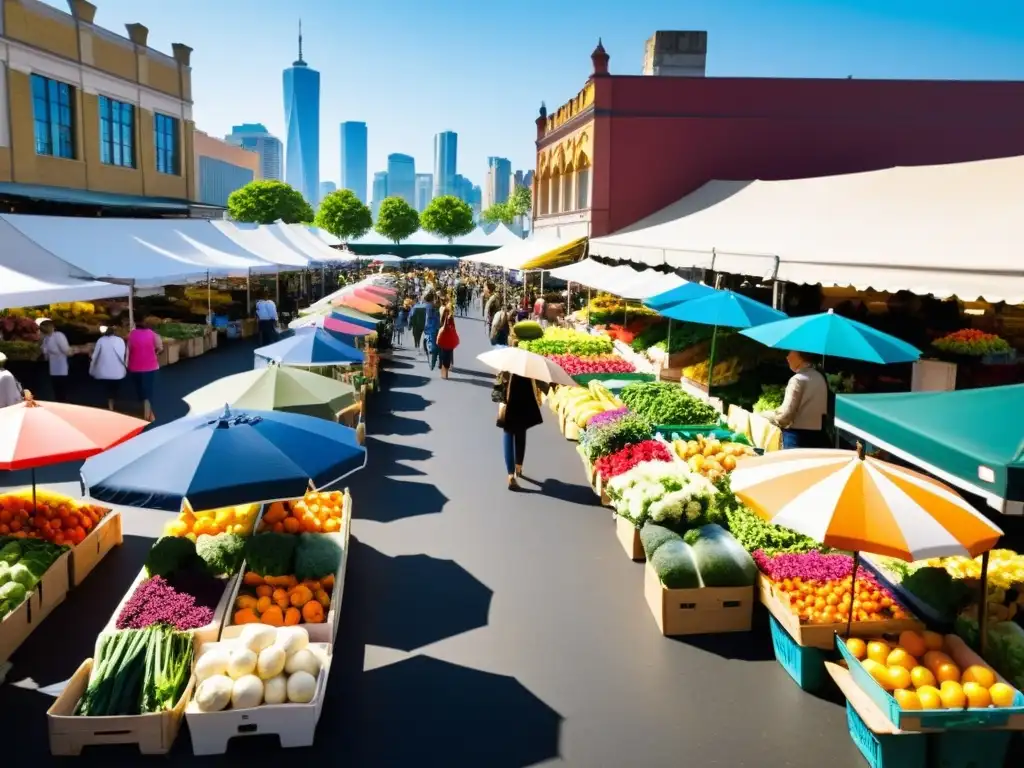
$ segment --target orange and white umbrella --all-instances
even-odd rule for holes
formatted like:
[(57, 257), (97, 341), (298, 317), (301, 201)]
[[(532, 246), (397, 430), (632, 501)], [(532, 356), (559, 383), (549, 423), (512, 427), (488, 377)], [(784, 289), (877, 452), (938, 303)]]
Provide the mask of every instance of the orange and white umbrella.
[(803, 534), (828, 546), (857, 552), (865, 551), (912, 561), (935, 557), (959, 555), (974, 557), (993, 548), (1003, 532), (946, 485), (920, 473), (863, 455), (863, 451), (796, 449), (770, 453), (762, 457), (745, 459), (729, 476), (733, 492), (763, 519)]

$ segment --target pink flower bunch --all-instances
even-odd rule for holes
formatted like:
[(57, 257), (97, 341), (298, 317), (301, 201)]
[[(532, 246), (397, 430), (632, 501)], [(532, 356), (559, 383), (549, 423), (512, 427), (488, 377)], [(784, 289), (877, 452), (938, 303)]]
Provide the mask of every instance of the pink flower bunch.
[(631, 373), (635, 372), (635, 367), (624, 359), (616, 355), (610, 354), (590, 356), (580, 356), (572, 354), (557, 354), (548, 356), (571, 376), (594, 374), (612, 374)]
[(608, 455), (600, 457), (594, 464), (594, 469), (606, 480), (626, 472), (641, 463), (651, 461), (660, 461), (669, 462), (673, 460), (667, 447), (662, 441), (652, 439), (626, 445), (623, 449)]

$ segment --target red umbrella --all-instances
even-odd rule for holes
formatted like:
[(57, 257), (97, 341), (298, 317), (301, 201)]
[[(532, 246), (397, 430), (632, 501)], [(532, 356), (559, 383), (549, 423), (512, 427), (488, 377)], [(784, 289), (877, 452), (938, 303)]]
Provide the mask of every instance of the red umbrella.
[(341, 320), (328, 316), (323, 320), (323, 326), (326, 330), (351, 336), (360, 336), (367, 335), (375, 331), (359, 325)]
[(46, 401), (38, 401), (26, 389), (23, 402), (0, 408), (0, 469), (13, 470), (32, 469), (33, 503), (35, 503), (35, 468), (70, 461), (84, 459), (108, 449), (142, 432), (147, 425), (146, 421), (103, 409)]
[(397, 296), (397, 290), (383, 286), (371, 284), (361, 285), (360, 287), (370, 292), (377, 294), (387, 299), (392, 300)]

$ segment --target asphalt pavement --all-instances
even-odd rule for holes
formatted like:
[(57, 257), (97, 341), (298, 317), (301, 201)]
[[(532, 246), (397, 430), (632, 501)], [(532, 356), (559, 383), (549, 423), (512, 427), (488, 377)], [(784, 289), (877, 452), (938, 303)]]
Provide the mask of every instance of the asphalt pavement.
[[(512, 768), (534, 765), (767, 768), (865, 765), (848, 735), (845, 708), (835, 694), (822, 699), (799, 690), (773, 658), (764, 613), (757, 612), (754, 632), (677, 640), (661, 637), (643, 598), (643, 566), (629, 561), (615, 538), (610, 511), (599, 506), (586, 482), (573, 444), (562, 439), (546, 409), (547, 422), (529, 433), (523, 490), (508, 492), (490, 388), (491, 376), (474, 358), (487, 344), (480, 320), (458, 318), (459, 346), (451, 380), (441, 380), (412, 349), (398, 349), (382, 374), (383, 391), (372, 397), (367, 419), (369, 459), (366, 469), (350, 479), (355, 517), (340, 629), (315, 747), (282, 754), (269, 736), (239, 738), (225, 757), (193, 758), (186, 727), (169, 758), (144, 758), (134, 750), (106, 747), (88, 751), (73, 764), (88, 766), (275, 766), (290, 758), (353, 766), (476, 768)], [(14, 657), (15, 669), (0, 691), (0, 712), (11, 766), (72, 764), (49, 757), (45, 713), (53, 698), (36, 689), (69, 679), (143, 563), (145, 553), (169, 515), (134, 509), (124, 511), (126, 538), (41, 626)], [(238, 342), (162, 371), (154, 408), (161, 422), (185, 414), (181, 396), (221, 376), (252, 367), (251, 346)], [(64, 466), (39, 473), (46, 486), (77, 494), (77, 466)], [(0, 475), (0, 488), (24, 484), (24, 474)]]

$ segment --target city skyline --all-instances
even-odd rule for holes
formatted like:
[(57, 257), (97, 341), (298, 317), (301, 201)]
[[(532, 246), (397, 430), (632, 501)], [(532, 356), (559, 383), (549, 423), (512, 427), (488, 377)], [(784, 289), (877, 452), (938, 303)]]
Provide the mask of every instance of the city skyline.
[(315, 206), (320, 200), (319, 167), (320, 149), (320, 73), (303, 60), (303, 38), (300, 20), (298, 35), (298, 58), (283, 72), (282, 83), (286, 135), (285, 144), (285, 182), (300, 191), (310, 205)]
[(338, 184), (340, 189), (349, 189), (365, 204), (369, 202), (367, 191), (369, 175), (367, 152), (368, 140), (368, 129), (366, 122), (347, 121), (340, 124), (340, 173)]

